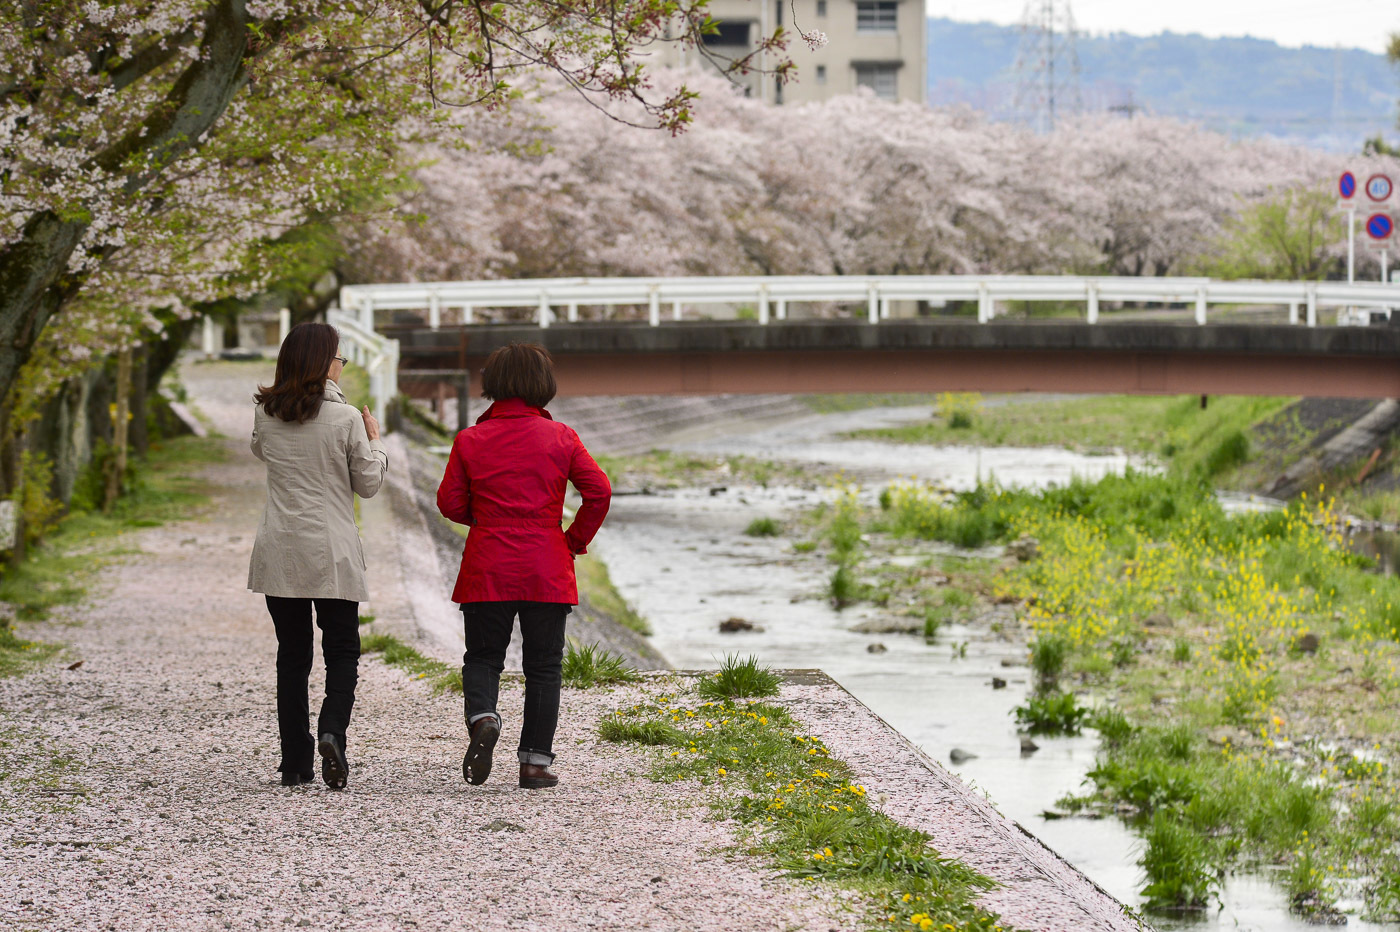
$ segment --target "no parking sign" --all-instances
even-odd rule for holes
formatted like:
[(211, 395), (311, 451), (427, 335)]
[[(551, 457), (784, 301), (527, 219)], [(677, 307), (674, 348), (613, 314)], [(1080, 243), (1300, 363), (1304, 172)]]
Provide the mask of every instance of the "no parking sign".
[(1339, 208), (1348, 209), (1354, 207), (1357, 188), (1356, 176), (1350, 171), (1344, 171), (1339, 179), (1338, 184)]
[(1365, 224), (1365, 230), (1368, 242), (1373, 248), (1386, 249), (1392, 245), (1395, 228), (1394, 219), (1388, 213), (1374, 213), (1367, 217)]

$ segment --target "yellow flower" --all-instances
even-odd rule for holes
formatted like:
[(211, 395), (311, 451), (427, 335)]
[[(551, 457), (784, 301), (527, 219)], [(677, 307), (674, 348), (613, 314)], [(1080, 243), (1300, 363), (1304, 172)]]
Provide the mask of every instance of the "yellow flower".
[(727, 775), (727, 771), (721, 767), (717, 771), (720, 776), (724, 776)]

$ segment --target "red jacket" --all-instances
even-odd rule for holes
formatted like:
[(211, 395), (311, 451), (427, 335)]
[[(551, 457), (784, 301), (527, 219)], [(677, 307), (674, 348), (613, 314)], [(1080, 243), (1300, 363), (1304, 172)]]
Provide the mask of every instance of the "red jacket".
[[(611, 491), (610, 482), (571, 428), (553, 421), (548, 412), (511, 397), (496, 402), (469, 428), (457, 434), (437, 496), (439, 511), (451, 521), (471, 526), (452, 598), (457, 603), (520, 600), (578, 604), (573, 556), (585, 553), (609, 509)], [(566, 482), (572, 482), (584, 500), (567, 532), (561, 528)]]

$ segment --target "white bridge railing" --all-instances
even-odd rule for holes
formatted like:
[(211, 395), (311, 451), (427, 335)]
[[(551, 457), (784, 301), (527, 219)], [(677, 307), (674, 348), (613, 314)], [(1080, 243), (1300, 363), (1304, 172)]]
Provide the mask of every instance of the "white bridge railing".
[(358, 318), (333, 308), (327, 312), (326, 322), (339, 331), (341, 350), (351, 361), (365, 368), (369, 376), (373, 413), (382, 422), (386, 416), (388, 404), (398, 393), (399, 342), (374, 332), (372, 324), (366, 328)]
[(892, 301), (977, 301), (979, 323), (993, 320), (997, 301), (1084, 302), (1086, 323), (1098, 323), (1101, 302), (1142, 302), (1193, 306), (1196, 324), (1205, 325), (1210, 305), (1251, 306), (1288, 306), (1290, 323), (1318, 326), (1318, 307), (1400, 307), (1400, 282), (1330, 282), (1224, 281), (1201, 278), (949, 275), (945, 276), (796, 276), (525, 279), (343, 286), (340, 293), (341, 320), (350, 314), (368, 334), (374, 332), (375, 311), (425, 310), (429, 328), (438, 329), (445, 311), (458, 310), (463, 324), (475, 324), (477, 308), (532, 308), (537, 326), (546, 327), (559, 320), (578, 321), (580, 306), (646, 306), (650, 325), (659, 327), (664, 316), (681, 321), (687, 305), (740, 304), (755, 307), (758, 325), (787, 318), (789, 304), (808, 302), (862, 304), (872, 325), (890, 316)]

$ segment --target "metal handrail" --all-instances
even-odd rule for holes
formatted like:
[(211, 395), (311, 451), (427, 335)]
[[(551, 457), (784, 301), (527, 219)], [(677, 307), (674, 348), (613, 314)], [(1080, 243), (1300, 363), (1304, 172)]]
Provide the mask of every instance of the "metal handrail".
[[(1099, 276), (913, 275), (909, 276), (787, 276), (527, 279), (354, 285), (341, 287), (340, 306), (365, 330), (373, 333), (375, 311), (427, 310), (430, 329), (438, 329), (443, 308), (463, 308), (464, 323), (472, 323), (476, 308), (535, 308), (538, 326), (547, 327), (558, 319), (556, 308), (566, 308), (566, 320), (577, 321), (579, 306), (647, 306), (650, 325), (661, 325), (663, 304), (669, 306), (671, 320), (682, 320), (684, 304), (742, 303), (756, 306), (758, 325), (786, 317), (786, 304), (797, 302), (865, 303), (869, 323), (889, 317), (891, 301), (978, 301), (978, 322), (990, 321), (995, 315), (995, 302), (1009, 300), (1084, 301), (1087, 323), (1098, 323), (1100, 301), (1127, 301), (1193, 305), (1197, 324), (1206, 324), (1209, 305), (1288, 305), (1291, 322), (1317, 326), (1317, 309), (1322, 306), (1400, 305), (1400, 282), (1223, 281), (1204, 278), (1160, 278)], [(1299, 308), (1306, 308), (1306, 317), (1300, 320)]]
[(398, 395), (398, 366), (400, 353), (399, 340), (386, 337), (363, 326), (360, 319), (332, 307), (326, 314), (326, 322), (337, 329), (340, 335), (342, 349), (353, 362), (364, 367), (369, 374), (371, 403), (374, 415), (381, 421), (385, 419), (389, 402)]

